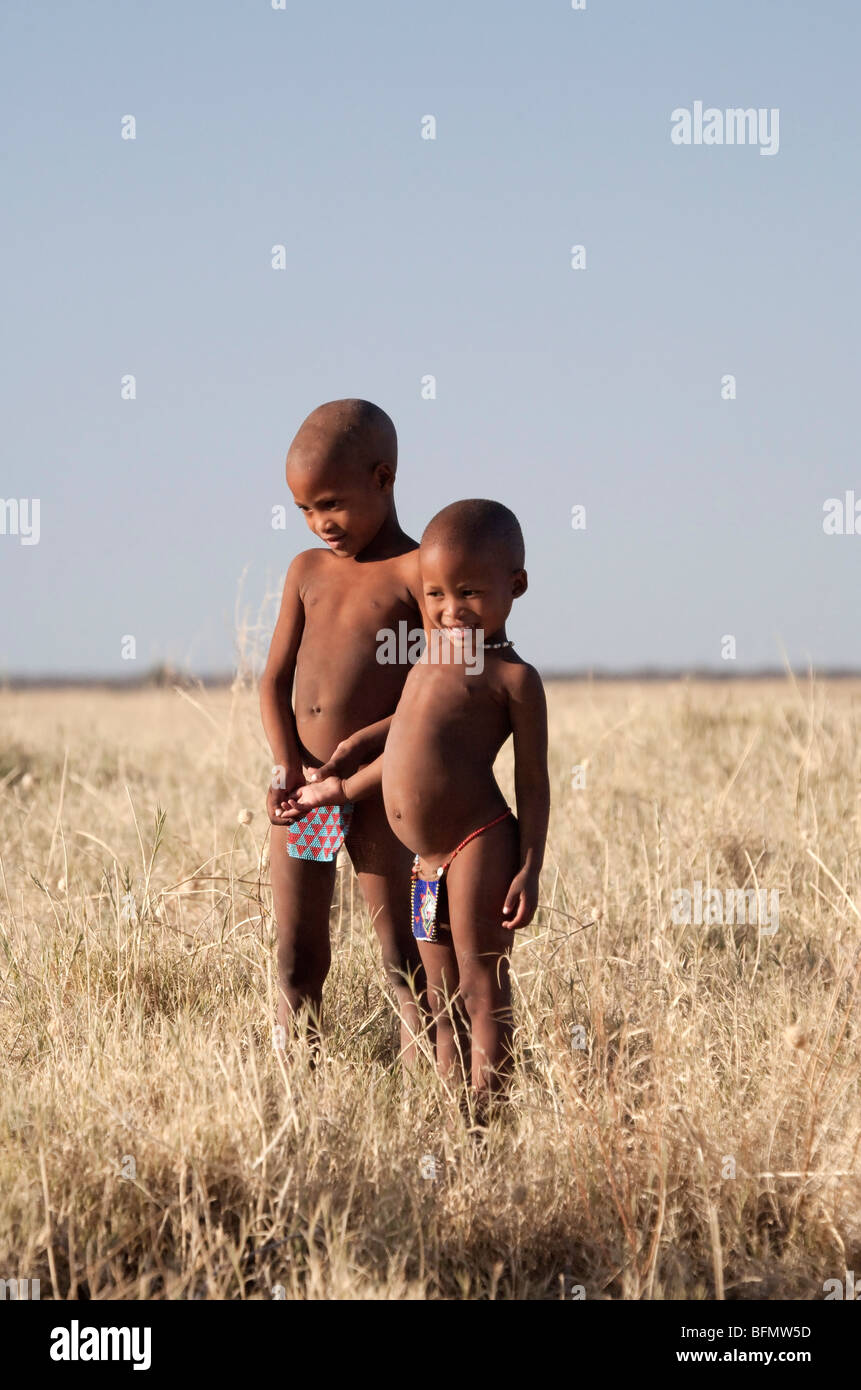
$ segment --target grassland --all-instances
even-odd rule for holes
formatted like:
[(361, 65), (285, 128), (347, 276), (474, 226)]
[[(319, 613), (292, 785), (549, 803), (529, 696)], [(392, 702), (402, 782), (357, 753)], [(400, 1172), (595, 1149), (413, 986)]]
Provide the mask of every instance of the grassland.
[[(540, 914), (514, 950), (517, 1058), (512, 1103), (480, 1138), (456, 1117), (430, 1067), (408, 1084), (396, 1062), (396, 1029), (371, 930), (348, 867), (340, 869), (332, 920), (334, 963), (327, 989), (325, 1056), (315, 1072), (300, 1052), (284, 1060), (271, 1047), (275, 979), (264, 794), (269, 762), (250, 681), (222, 691), (0, 691), (0, 1024), (5, 1062), (0, 1090), (0, 1277), (41, 1278), (43, 1298), (714, 1299), (821, 1298), (823, 1281), (861, 1267), (861, 1128), (858, 989), (861, 972), (861, 684), (768, 683), (552, 683), (550, 691), (553, 811)], [(708, 887), (778, 890), (780, 926), (674, 923), (673, 890)], [(510, 760), (504, 752), (498, 775), (510, 791)], [(582, 766), (585, 786), (572, 788), (572, 765)]]

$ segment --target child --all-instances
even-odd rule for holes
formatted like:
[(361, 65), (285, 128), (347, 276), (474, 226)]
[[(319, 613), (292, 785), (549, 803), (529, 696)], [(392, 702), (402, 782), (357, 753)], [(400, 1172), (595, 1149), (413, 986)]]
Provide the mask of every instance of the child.
[[(301, 425), (285, 461), (288, 487), (311, 530), (328, 547), (303, 551), (291, 563), (260, 689), (261, 717), (276, 766), (266, 801), (272, 829), (270, 863), (278, 942), (279, 1024), (287, 1026), (297, 1011), (308, 1005), (314, 1034), (319, 1026), (323, 985), (330, 965), (329, 920), (338, 847), (345, 842), (380, 941), (385, 968), (400, 1009), (402, 1054), (409, 1060), (419, 1021), (414, 994), (406, 977), (421, 965), (402, 910), (410, 882), (410, 855), (389, 829), (379, 791), (354, 808), (347, 806), (284, 823), (290, 793), (325, 762), (327, 772), (349, 773), (378, 756), (409, 667), (377, 661), (377, 630), (419, 617), (417, 545), (400, 527), (392, 498), (398, 450), (394, 424), (382, 410), (365, 400), (341, 400), (319, 406)], [(295, 711), (290, 707), (295, 673)]]
[[(294, 810), (337, 800), (360, 800), (382, 781), (386, 812), (397, 838), (416, 852), (411, 899), (414, 934), (418, 940), (436, 1026), (436, 1054), (439, 1073), (447, 1076), (458, 1063), (458, 1031), (471, 1033), (471, 1076), (476, 1095), (483, 1097), (502, 1086), (511, 1061), (511, 1011), (509, 963), (513, 929), (526, 925), (535, 913), (549, 814), (546, 702), (539, 674), (514, 652), (504, 626), (514, 600), (527, 590), (523, 538), (516, 516), (498, 502), (475, 500), (454, 503), (435, 516), (423, 534), (420, 551), (423, 602), (432, 641), (410, 672), (390, 728), (383, 757), (347, 779), (333, 776), (296, 794)], [(514, 738), (517, 820), (508, 808), (493, 775), (494, 760), (510, 733)]]

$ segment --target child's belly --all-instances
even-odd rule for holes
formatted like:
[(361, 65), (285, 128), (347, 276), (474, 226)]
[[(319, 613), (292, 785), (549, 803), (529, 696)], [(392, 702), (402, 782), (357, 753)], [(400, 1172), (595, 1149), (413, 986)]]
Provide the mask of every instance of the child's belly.
[(340, 641), (338, 632), (331, 629), (306, 631), (297, 657), (294, 708), (297, 731), (301, 747), (314, 759), (326, 761), (337, 744), (355, 732), (392, 714), (398, 701), (409, 667), (377, 663), (376, 629), (358, 640), (354, 630), (349, 641)]
[(383, 677), (377, 667), (356, 660), (333, 670), (318, 666), (308, 674), (296, 663), (296, 688), (295, 705), (296, 729), (301, 747), (314, 758), (324, 762), (342, 740), (391, 714), (398, 700), (406, 673), (390, 667)]
[(444, 718), (436, 722), (414, 717), (406, 700), (397, 709), (386, 744), (383, 768), (383, 794), (388, 819), (396, 836), (415, 853), (427, 858), (439, 858), (440, 864), (466, 836), (498, 815), (507, 806), (491, 770), (497, 748), (490, 747), (471, 726)]

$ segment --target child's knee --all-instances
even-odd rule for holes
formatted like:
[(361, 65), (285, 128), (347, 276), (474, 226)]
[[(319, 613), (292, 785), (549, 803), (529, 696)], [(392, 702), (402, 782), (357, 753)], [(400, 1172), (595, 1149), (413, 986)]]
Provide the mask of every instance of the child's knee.
[(287, 941), (279, 943), (277, 954), (278, 977), (281, 988), (291, 994), (316, 996), (322, 988), (330, 965), (330, 951), (310, 950), (294, 942)]
[(461, 979), (461, 994), (463, 1006), (473, 1027), (480, 1023), (490, 1023), (501, 1024), (508, 1020), (510, 1013), (510, 1006), (507, 996), (507, 991), (502, 990), (493, 978), (485, 976), (471, 979)]
[(382, 924), (376, 923), (383, 965), (395, 989), (399, 991), (409, 991), (413, 979), (422, 968), (417, 946), (411, 934), (408, 939), (396, 935), (394, 929), (386, 930)]

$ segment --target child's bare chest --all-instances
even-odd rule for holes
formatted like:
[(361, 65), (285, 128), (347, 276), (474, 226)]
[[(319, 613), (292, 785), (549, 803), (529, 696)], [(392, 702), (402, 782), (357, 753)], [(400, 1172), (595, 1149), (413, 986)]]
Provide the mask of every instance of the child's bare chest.
[(367, 575), (355, 572), (363, 567), (359, 567), (344, 575), (323, 575), (310, 579), (302, 595), (305, 618), (306, 634), (370, 633), (375, 639), (378, 630), (393, 627), (396, 640), (398, 622), (403, 621), (414, 626), (418, 626), (418, 613), (403, 583), (395, 572)]
[(504, 689), (485, 674), (469, 674), (467, 669), (449, 668), (420, 663), (412, 670), (401, 700), (408, 718), (415, 718), (431, 737), (451, 737), (492, 747), (498, 746), (510, 733), (510, 721), (507, 697)]

